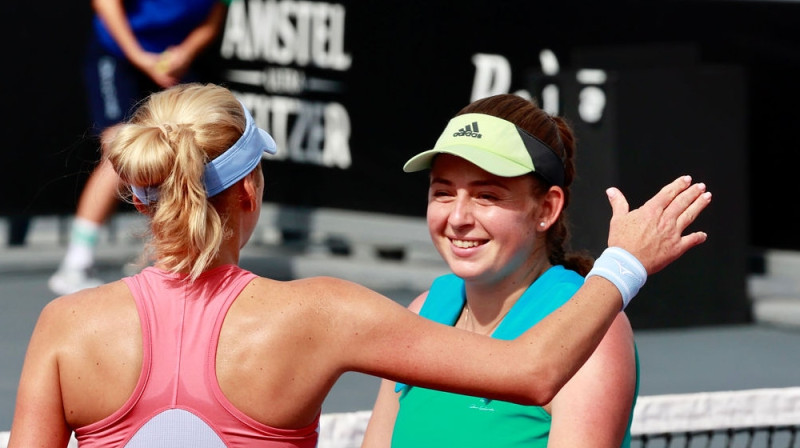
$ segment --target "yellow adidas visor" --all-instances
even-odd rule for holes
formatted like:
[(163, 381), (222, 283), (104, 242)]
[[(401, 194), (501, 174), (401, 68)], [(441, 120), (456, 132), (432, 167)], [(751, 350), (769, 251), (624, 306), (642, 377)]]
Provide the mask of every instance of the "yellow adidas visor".
[(435, 156), (442, 153), (450, 154), (463, 158), (488, 172), (501, 177), (514, 177), (534, 172), (551, 184), (563, 187), (564, 181), (564, 173), (563, 162), (550, 147), (534, 136), (509, 121), (486, 114), (472, 113), (454, 117), (450, 121), (432, 149), (418, 154), (407, 161), (403, 168), (404, 172), (414, 172), (430, 168)]

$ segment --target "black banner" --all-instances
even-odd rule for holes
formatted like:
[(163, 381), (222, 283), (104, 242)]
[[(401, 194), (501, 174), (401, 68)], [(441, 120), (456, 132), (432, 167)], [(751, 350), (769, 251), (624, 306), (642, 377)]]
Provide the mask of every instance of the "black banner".
[[(708, 182), (717, 197), (700, 225), (713, 240), (695, 254), (703, 268), (685, 267), (681, 279), (664, 277), (659, 281), (691, 282), (676, 289), (688, 294), (692, 284), (704, 284), (697, 293), (705, 295), (714, 287), (732, 300), (690, 310), (649, 310), (646, 314), (670, 313), (673, 322), (742, 321), (748, 251), (757, 248), (800, 249), (800, 234), (795, 230), (791, 203), (784, 204), (787, 192), (795, 191), (796, 143), (794, 133), (800, 64), (799, 4), (790, 2), (616, 1), (585, 4), (473, 0), (450, 2), (233, 0), (218, 44), (200, 61), (208, 79), (230, 87), (252, 110), (256, 121), (276, 138), (280, 153), (265, 162), (266, 201), (281, 204), (337, 208), (416, 216), (425, 215), (426, 173), (404, 174), (401, 166), (411, 155), (431, 147), (451, 116), (474, 99), (495, 93), (512, 92), (536, 98), (545, 109), (564, 115), (574, 124), (578, 139), (578, 179), (573, 209), (577, 247), (602, 248), (609, 209), (602, 191), (612, 183), (624, 189), (634, 206), (684, 170)], [(4, 163), (0, 180), (0, 215), (72, 214), (84, 181), (99, 156), (90, 136), (79, 66), (90, 18), (89, 7), (50, 1), (6, 3), (2, 14), (7, 66), (3, 71), (3, 98), (7, 100)]]

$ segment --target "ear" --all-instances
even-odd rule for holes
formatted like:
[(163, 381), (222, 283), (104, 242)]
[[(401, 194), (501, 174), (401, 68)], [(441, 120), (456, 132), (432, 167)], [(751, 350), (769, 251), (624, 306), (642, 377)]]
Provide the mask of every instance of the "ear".
[[(559, 186), (551, 186), (545, 195), (541, 203), (536, 226), (537, 230), (543, 231), (547, 231), (552, 224), (559, 218), (564, 206), (564, 192)], [(544, 222), (544, 226), (540, 224)]]
[(257, 202), (262, 199), (257, 197), (258, 189), (256, 184), (257, 180), (253, 171), (243, 179), (242, 186), (242, 193), (240, 197), (240, 201), (242, 206), (245, 211), (255, 211), (257, 208)]

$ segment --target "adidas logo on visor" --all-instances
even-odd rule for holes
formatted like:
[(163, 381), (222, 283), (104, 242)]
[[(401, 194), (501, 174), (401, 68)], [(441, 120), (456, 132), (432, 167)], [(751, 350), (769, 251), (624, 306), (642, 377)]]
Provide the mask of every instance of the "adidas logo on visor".
[(454, 137), (463, 136), (477, 138), (481, 138), (483, 134), (480, 134), (477, 121), (475, 121), (470, 125), (465, 126), (465, 127), (460, 129), (452, 135)]

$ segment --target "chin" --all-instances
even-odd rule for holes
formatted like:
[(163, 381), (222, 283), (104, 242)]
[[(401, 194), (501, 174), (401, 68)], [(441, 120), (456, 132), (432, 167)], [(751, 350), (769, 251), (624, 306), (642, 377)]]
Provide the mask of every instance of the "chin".
[(465, 280), (477, 279), (486, 274), (484, 270), (480, 270), (470, 267), (461, 266), (457, 263), (449, 263), (448, 265), (452, 273), (461, 278)]

